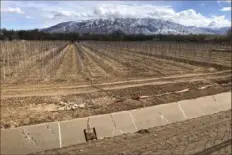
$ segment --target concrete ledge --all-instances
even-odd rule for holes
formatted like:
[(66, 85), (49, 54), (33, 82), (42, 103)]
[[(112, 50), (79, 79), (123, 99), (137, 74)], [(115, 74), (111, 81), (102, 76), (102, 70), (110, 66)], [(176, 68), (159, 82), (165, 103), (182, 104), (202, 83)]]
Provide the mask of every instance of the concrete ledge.
[(81, 143), (86, 142), (84, 135), (84, 129), (86, 129), (88, 124), (88, 119), (89, 121), (90, 126), (95, 127), (97, 134), (98, 139), (102, 139), (106, 137), (110, 137), (122, 134), (117, 130), (116, 125), (112, 117), (112, 114), (105, 114), (107, 115), (102, 115), (92, 116), (88, 118), (83, 118), (75, 119), (68, 121), (61, 121), (60, 124), (61, 138), (61, 142), (62, 142), (60, 147), (62, 147), (77, 144)]
[(231, 109), (231, 103), (232, 105), (231, 100), (231, 92), (227, 92), (225, 93), (224, 93), (213, 95), (213, 97), (220, 106), (221, 110), (222, 111), (223, 111)]
[(92, 127), (95, 127), (97, 134), (98, 139), (102, 139), (106, 137), (110, 137), (118, 135), (120, 135), (120, 133), (119, 132), (115, 132), (117, 131), (116, 128), (115, 123), (113, 121), (111, 114), (107, 114), (105, 115), (99, 115), (90, 117), (90, 123)]
[(116, 125), (116, 130), (120, 132), (121, 134), (126, 133), (133, 133), (137, 131), (137, 128), (135, 124), (134, 125), (134, 121), (130, 112), (128, 111), (121, 111), (123, 112), (113, 113), (112, 112), (112, 116)]
[(220, 105), (219, 105), (213, 97), (214, 96), (204, 96), (206, 97), (196, 98), (198, 99), (187, 100), (179, 101), (178, 103), (183, 111), (183, 112), (186, 116), (189, 119), (198, 117), (211, 114), (216, 113), (220, 111), (221, 111)]
[(159, 114), (159, 112), (157, 106), (152, 106), (154, 107), (149, 107), (140, 109), (132, 110), (131, 113), (134, 120), (134, 122), (137, 128), (137, 130), (149, 128), (157, 126), (159, 126), (167, 124), (167, 122), (163, 120)]
[(178, 103), (171, 103), (167, 104), (159, 105), (156, 106), (148, 107), (141, 109), (132, 110), (131, 112), (134, 119), (134, 121), (137, 127), (137, 129), (144, 129), (159, 126), (164, 125), (175, 122), (182, 121), (187, 119), (186, 117), (179, 107)]
[(167, 124), (179, 121), (183, 121), (187, 119), (185, 115), (182, 110), (179, 106), (178, 103), (168, 103), (170, 104), (166, 104), (158, 105), (157, 107), (159, 114), (164, 122), (168, 123)]
[(60, 140), (61, 140), (60, 147), (63, 147), (72, 145), (81, 143), (86, 142), (84, 135), (84, 129), (88, 128), (87, 127), (87, 118), (81, 118), (79, 119), (75, 119), (67, 121), (61, 121), (59, 125), (60, 127), (60, 131), (61, 135)]
[(39, 124), (11, 129), (1, 129), (1, 154), (24, 154), (62, 147), (73, 145), (85, 142), (84, 131), (87, 127), (88, 119), (90, 124), (90, 125), (96, 129), (98, 139), (120, 135), (126, 133), (132, 133), (142, 129), (154, 127), (193, 118), (211, 114), (231, 109), (231, 92), (228, 92), (215, 95), (202, 97), (195, 99), (180, 101), (176, 103), (171, 103), (127, 111), (123, 111), (115, 113), (102, 115), (93, 116), (86, 118), (79, 118), (65, 121)]
[(58, 127), (57, 123), (45, 123), (47, 124), (42, 124), (34, 125), (23, 127), (11, 129), (7, 129), (1, 130), (1, 154), (24, 154), (41, 151), (49, 149), (58, 148), (59, 148), (59, 138)]
[(197, 108), (199, 107), (203, 113), (203, 115), (207, 115), (219, 112), (220, 110), (220, 106), (215, 100), (212, 96), (207, 96), (205, 97), (197, 98), (196, 101)]
[(187, 118), (188, 119), (199, 117), (204, 115), (202, 110), (201, 108), (197, 108), (196, 104), (197, 105), (196, 99), (192, 99), (190, 100), (185, 100), (176, 102), (179, 104), (179, 105), (181, 109), (182, 109), (184, 114)]

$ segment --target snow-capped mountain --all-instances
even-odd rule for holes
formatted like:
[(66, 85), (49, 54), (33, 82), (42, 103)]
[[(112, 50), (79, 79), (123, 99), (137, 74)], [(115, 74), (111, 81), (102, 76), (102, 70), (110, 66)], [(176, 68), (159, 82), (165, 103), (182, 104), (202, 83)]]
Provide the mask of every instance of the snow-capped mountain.
[(107, 34), (112, 33), (116, 31), (118, 31), (122, 32), (126, 34), (143, 34), (147, 35), (158, 34), (225, 34), (229, 27), (219, 28), (205, 28), (190, 26), (186, 26), (172, 22), (158, 19), (146, 18), (114, 18), (110, 19), (96, 19), (88, 20), (77, 22), (72, 21), (68, 22), (64, 22), (48, 28), (41, 29), (41, 31), (53, 33), (60, 33), (77, 32), (81, 34), (86, 33), (103, 34)]

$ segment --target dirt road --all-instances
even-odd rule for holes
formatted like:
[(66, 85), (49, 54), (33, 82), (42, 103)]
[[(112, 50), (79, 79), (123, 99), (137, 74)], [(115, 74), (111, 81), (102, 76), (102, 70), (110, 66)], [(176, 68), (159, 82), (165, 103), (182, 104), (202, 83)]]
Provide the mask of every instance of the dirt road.
[(231, 76), (231, 70), (227, 70), (225, 71), (221, 71), (213, 73), (197, 74), (190, 74), (178, 76), (172, 76), (159, 78), (139, 79), (135, 80), (121, 81), (109, 83), (94, 84), (94, 88), (93, 85), (63, 86), (58, 86), (60, 85), (55, 86), (39, 87), (34, 85), (34, 87), (26, 87), (28, 88), (17, 87), (9, 88), (11, 87), (4, 88), (3, 86), (2, 91), (2, 99), (19, 97), (40, 96), (48, 96), (67, 95), (72, 94), (89, 93), (99, 91), (99, 89), (110, 90), (120, 89), (145, 86), (149, 85), (153, 85), (170, 84), (181, 82), (191, 82), (198, 81), (211, 80), (221, 78), (230, 78)]
[(53, 154), (51, 155), (60, 154), (78, 154), (82, 155), (91, 154), (116, 154), (120, 155), (133, 154), (143, 154), (141, 155), (150, 154), (192, 154), (196, 155), (205, 154), (231, 154), (231, 147), (232, 143), (231, 138), (231, 110), (222, 112), (215, 114), (202, 117), (172, 124), (164, 126), (152, 128), (147, 130), (141, 130), (134, 134), (126, 134), (119, 136), (111, 138), (104, 139), (67, 147), (59, 149), (55, 149), (42, 152), (35, 154)]

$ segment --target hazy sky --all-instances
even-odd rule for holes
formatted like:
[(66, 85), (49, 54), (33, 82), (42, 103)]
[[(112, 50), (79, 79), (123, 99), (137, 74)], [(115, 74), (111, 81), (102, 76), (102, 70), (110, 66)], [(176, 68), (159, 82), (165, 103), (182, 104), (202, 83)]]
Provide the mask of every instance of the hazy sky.
[(231, 0), (226, 0), (222, 1), (212, 0), (202, 1), (198, 0), (166, 1), (100, 1), (5, 1), (1, 0), (1, 27), (9, 29), (28, 29), (48, 27), (61, 22), (70, 21), (78, 21), (87, 19), (98, 18), (123, 17), (131, 17), (136, 18), (145, 17), (162, 19), (171, 21), (188, 26), (209, 26), (209, 25), (218, 27), (229, 26), (231, 25)]

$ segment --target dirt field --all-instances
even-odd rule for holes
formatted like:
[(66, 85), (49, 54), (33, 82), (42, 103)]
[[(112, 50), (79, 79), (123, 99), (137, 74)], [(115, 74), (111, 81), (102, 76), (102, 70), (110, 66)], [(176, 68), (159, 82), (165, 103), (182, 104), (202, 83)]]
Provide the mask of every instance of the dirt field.
[(213, 52), (212, 49), (217, 48), (230, 48), (223, 45), (185, 44), (162, 43), (118, 42), (85, 42), (77, 43), (40, 41), (36, 42), (28, 42), (17, 41), (15, 42), (3, 42), (1, 60), (1, 128), (7, 128), (53, 121), (64, 120), (98, 114), (107, 113), (166, 103), (224, 92), (231, 91), (231, 52)]
[(108, 138), (104, 139), (67, 147), (40, 152), (35, 154), (78, 154), (82, 155), (91, 154), (115, 154), (119, 155), (134, 154), (138, 155), (153, 154), (189, 154), (198, 155), (209, 154), (220, 155), (218, 154), (228, 155), (232, 153), (231, 148), (232, 143), (231, 138), (231, 110), (223, 112), (220, 112), (216, 114), (205, 116), (198, 118), (189, 120), (182, 122), (175, 123), (164, 126), (152, 128), (147, 130), (141, 130), (134, 134), (126, 134), (112, 138)]

